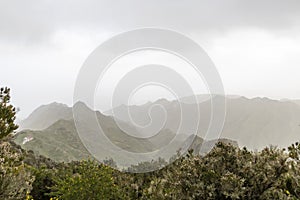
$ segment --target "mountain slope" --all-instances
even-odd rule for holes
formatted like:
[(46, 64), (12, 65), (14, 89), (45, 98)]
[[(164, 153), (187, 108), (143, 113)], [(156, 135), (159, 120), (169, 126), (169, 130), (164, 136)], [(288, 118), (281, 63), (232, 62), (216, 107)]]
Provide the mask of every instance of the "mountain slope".
[(31, 150), (40, 155), (51, 158), (52, 160), (61, 162), (63, 161), (68, 162), (74, 160), (78, 160), (86, 158), (90, 155), (81, 142), (75, 128), (74, 122), (71, 120), (59, 120), (46, 129), (37, 131), (27, 130), (22, 131), (17, 134), (14, 141), (18, 144), (23, 148), (27, 150)]
[[(52, 125), (45, 129), (41, 130), (24, 130), (15, 135), (14, 141), (26, 150), (32, 150), (38, 154), (48, 157), (55, 161), (62, 162), (69, 162), (73, 160), (77, 160), (86, 159), (92, 156), (83, 144), (82, 139), (90, 145), (96, 144), (98, 148), (92, 152), (98, 155), (97, 159), (103, 159), (112, 158), (119, 161), (119, 165), (124, 166), (128, 163), (133, 163), (137, 160), (136, 157), (126, 157), (124, 158), (115, 151), (107, 147), (106, 137), (116, 146), (126, 151), (134, 153), (152, 152), (158, 148), (165, 147), (172, 141), (172, 145), (164, 151), (164, 150), (157, 156), (168, 159), (170, 154), (174, 156), (179, 149), (192, 148), (194, 152), (199, 153), (204, 140), (197, 136), (194, 137), (183, 134), (175, 137), (175, 133), (167, 129), (163, 129), (156, 135), (149, 138), (137, 138), (128, 135), (119, 128), (112, 117), (106, 116), (97, 111), (96, 112), (87, 107), (84, 103), (79, 102), (73, 106), (75, 112), (79, 117), (75, 118), (76, 124), (73, 119), (68, 120), (62, 119), (55, 121)], [(123, 122), (132, 132), (139, 133), (135, 128)], [(104, 136), (99, 136), (99, 124), (106, 135)], [(47, 114), (48, 113), (40, 112), (40, 118), (45, 119)], [(48, 109), (44, 108), (45, 111), (57, 107), (50, 104)], [(96, 117), (96, 121), (92, 121), (91, 116)], [(65, 109), (68, 114), (72, 108)], [(50, 111), (50, 113), (54, 113), (58, 110)], [(169, 104), (165, 100), (164, 103)], [(64, 114), (61, 116), (69, 116)], [(53, 121), (50, 117), (49, 121)], [(80, 136), (77, 132), (80, 131)], [(37, 115), (38, 111), (34, 113)], [(186, 146), (190, 144), (192, 146)], [(142, 154), (140, 160), (143, 156)]]
[(292, 143), (300, 140), (300, 107), (293, 103), (289, 102), (282, 102), (265, 98), (257, 98), (251, 99), (241, 98), (239, 99), (232, 99), (227, 101), (227, 114), (224, 128), (222, 133), (222, 137), (237, 140), (240, 145), (248, 147), (252, 149), (261, 149), (269, 145), (277, 145), (281, 147), (286, 147)]
[(68, 107), (67, 105), (58, 103), (52, 103), (50, 104), (41, 106), (36, 109), (24, 120), (19, 122), (19, 131), (27, 129), (34, 130), (42, 130), (47, 128), (51, 125), (58, 120), (63, 119), (68, 120), (72, 119), (72, 108)]
[[(180, 103), (176, 101), (169, 101), (162, 99), (157, 101), (138, 106), (119, 106), (113, 110), (119, 114), (113, 118), (94, 111), (90, 109), (83, 103), (78, 103), (74, 105), (74, 109), (80, 116), (75, 124), (72, 117), (72, 108), (58, 104), (50, 104), (48, 107), (44, 106), (37, 110), (28, 118), (26, 127), (34, 129), (43, 128), (48, 124), (54, 124), (43, 130), (25, 130), (16, 135), (16, 141), (25, 148), (37, 151), (56, 160), (63, 160), (67, 161), (75, 159), (80, 159), (89, 155), (79, 139), (78, 131), (79, 129), (81, 139), (85, 140), (92, 145), (98, 146), (97, 152), (102, 158), (115, 156), (116, 152), (111, 151), (107, 153), (104, 141), (108, 139), (117, 147), (130, 152), (150, 152), (161, 146), (167, 146), (171, 139), (174, 145), (169, 150), (175, 153), (182, 146), (195, 134), (200, 138), (204, 138), (206, 132), (210, 124), (209, 123), (211, 116), (211, 108), (210, 101), (203, 101), (197, 104), (193, 103)], [(258, 149), (259, 150), (269, 145), (276, 145), (282, 147), (286, 147), (292, 143), (300, 140), (300, 106), (293, 102), (289, 101), (278, 101), (265, 98), (260, 98), (248, 99), (244, 97), (226, 98), (226, 120), (220, 138), (225, 138), (233, 141), (237, 141), (240, 146), (245, 146), (252, 150)], [(157, 135), (147, 138), (138, 138), (142, 135), (144, 136), (149, 133), (151, 129), (147, 129), (149, 124), (154, 123), (157, 127), (161, 121), (164, 121), (163, 125)], [(195, 108), (200, 109), (200, 119), (199, 130), (195, 131), (193, 125), (194, 115), (188, 115), (195, 112)], [(198, 140), (191, 142), (192, 148), (198, 151), (200, 143), (204, 145), (202, 149), (206, 149), (207, 141)], [(107, 135), (102, 138), (95, 138), (95, 133), (97, 133), (99, 123)], [(181, 114), (182, 109), (186, 114), (183, 121), (186, 125), (179, 130), (181, 119)], [(128, 108), (132, 118), (139, 126), (126, 119)], [(91, 115), (96, 116), (96, 121), (89, 119)], [(129, 133), (138, 137), (129, 136), (125, 132)], [(177, 132), (179, 136), (172, 140)], [(121, 123), (122, 129), (118, 127)], [(212, 98), (219, 98), (216, 95)], [(42, 125), (38, 125), (41, 121)], [(78, 153), (77, 150), (83, 153)]]
[[(83, 103), (77, 103), (74, 108), (80, 115), (84, 121), (78, 122), (75, 124), (73, 119), (69, 120), (59, 120), (44, 130), (23, 130), (15, 135), (15, 142), (20, 145), (25, 149), (34, 151), (40, 154), (50, 158), (56, 161), (63, 161), (68, 162), (72, 160), (79, 160), (85, 158), (92, 157), (86, 149), (80, 139), (87, 140), (91, 143), (95, 142), (99, 147), (103, 147), (106, 145), (104, 137), (98, 138), (93, 137), (98, 134), (98, 122), (110, 140), (110, 141), (118, 147), (127, 151), (134, 152), (148, 152), (154, 150), (154, 145), (147, 139), (141, 139), (129, 136), (119, 129), (112, 118), (105, 116), (98, 112), (95, 112), (90, 109)], [(100, 149), (97, 153), (103, 160), (107, 158), (114, 158), (115, 153), (109, 149)], [(96, 116), (97, 120), (97, 124), (95, 125), (91, 123), (90, 116)], [(81, 135), (78, 135), (78, 130), (84, 130)], [(132, 159), (130, 158), (122, 158), (125, 164), (126, 159)]]
[[(288, 101), (283, 102), (266, 98), (258, 98), (248, 99), (244, 97), (237, 97), (233, 98), (229, 97), (226, 100), (226, 117), (224, 126), (220, 137), (230, 139), (238, 142), (240, 146), (245, 146), (253, 150), (257, 149), (261, 149), (269, 145), (276, 145), (282, 147), (286, 147), (292, 143), (300, 140), (300, 107), (295, 103)], [(148, 113), (151, 107), (156, 104), (161, 104), (165, 109), (167, 118), (164, 128), (176, 132), (181, 121), (180, 115), (181, 109), (188, 113), (192, 112), (197, 108), (199, 108), (200, 114), (200, 120), (199, 129), (196, 134), (204, 139), (205, 134), (208, 129), (211, 115), (211, 107), (209, 99), (207, 96), (201, 96), (201, 103), (195, 104), (192, 100), (193, 98), (184, 97), (185, 103), (180, 103), (176, 101), (171, 101), (155, 102), (139, 106), (121, 106), (114, 109), (113, 113), (121, 113), (115, 116), (116, 118), (125, 121), (126, 117), (124, 119), (122, 113), (125, 113), (129, 110), (132, 117), (138, 123), (143, 125), (149, 123), (151, 119)], [(161, 114), (152, 113), (151, 117), (162, 120), (166, 117)], [(192, 119), (193, 121), (193, 115), (189, 116), (187, 114), (185, 119), (184, 117), (183, 123), (189, 124)], [(194, 131), (190, 126), (186, 126), (188, 127), (182, 130), (184, 133), (188, 134)], [(216, 95), (211, 98), (219, 98)], [(206, 102), (204, 98), (208, 99)]]

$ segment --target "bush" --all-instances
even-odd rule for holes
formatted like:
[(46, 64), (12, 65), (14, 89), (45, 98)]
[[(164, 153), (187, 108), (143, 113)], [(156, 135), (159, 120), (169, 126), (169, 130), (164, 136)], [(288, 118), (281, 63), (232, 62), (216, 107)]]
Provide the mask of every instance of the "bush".
[(95, 199), (116, 199), (120, 196), (118, 187), (115, 183), (112, 175), (113, 169), (107, 166), (102, 164), (98, 164), (97, 162), (88, 160), (90, 161), (83, 161), (79, 162), (75, 165), (68, 169), (59, 172), (58, 178), (54, 179), (54, 186), (50, 189), (52, 189), (51, 196), (55, 196), (59, 199), (76, 199), (80, 200)]
[(27, 194), (31, 191), (32, 187), (32, 183), (34, 180), (34, 178), (30, 172), (30, 167), (23, 163), (23, 152), (19, 149), (14, 148), (9, 142), (5, 141), (0, 143), (0, 199), (11, 200), (25, 199)]

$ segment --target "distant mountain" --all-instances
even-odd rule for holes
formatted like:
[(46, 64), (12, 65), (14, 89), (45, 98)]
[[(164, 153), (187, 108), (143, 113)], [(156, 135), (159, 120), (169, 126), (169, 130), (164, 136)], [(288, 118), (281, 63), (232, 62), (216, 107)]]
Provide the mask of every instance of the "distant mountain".
[[(205, 153), (208, 148), (217, 141), (202, 141), (210, 124), (211, 112), (210, 98), (220, 99), (216, 94), (208, 99), (206, 95), (201, 97), (203, 101), (199, 103), (188, 102), (188, 97), (185, 98), (185, 103), (174, 101), (169, 101), (164, 99), (137, 106), (128, 106), (122, 105), (106, 113), (107, 114), (118, 113), (114, 118), (109, 116), (104, 115), (97, 111), (93, 111), (84, 104), (79, 102), (72, 108), (62, 104), (55, 103), (43, 106), (37, 109), (25, 120), (21, 124), (22, 131), (18, 133), (15, 137), (16, 142), (26, 149), (30, 149), (49, 157), (57, 161), (66, 161), (82, 159), (90, 155), (80, 141), (85, 139), (89, 143), (98, 147), (96, 153), (103, 158), (117, 156), (121, 161), (126, 158), (119, 158), (115, 151), (107, 151), (104, 141), (108, 138), (116, 146), (130, 152), (151, 152), (162, 146), (167, 146), (171, 140), (173, 145), (168, 150), (174, 153), (180, 148), (185, 148), (187, 144), (191, 144), (191, 148), (196, 152)], [(269, 145), (276, 145), (282, 147), (288, 146), (292, 143), (300, 140), (300, 107), (297, 103), (290, 101), (279, 101), (266, 98), (256, 98), (250, 99), (243, 97), (231, 96), (226, 98), (226, 120), (220, 138), (227, 138), (221, 140), (236, 145), (245, 146), (252, 150), (258, 149), (259, 150)], [(194, 127), (194, 115), (196, 109), (200, 109), (200, 129), (196, 131)], [(146, 138), (139, 137), (151, 133), (151, 124), (160, 127), (159, 132), (154, 136)], [(95, 138), (95, 133), (98, 131), (99, 123), (106, 134), (105, 138)], [(75, 125), (72, 113), (73, 109), (80, 115)], [(133, 124), (127, 117), (128, 109), (130, 110), (131, 118), (137, 124)], [(182, 122), (181, 117), (181, 111), (186, 114)], [(96, 116), (96, 121), (90, 120), (91, 115)], [(126, 134), (127, 132), (138, 137), (133, 137)], [(186, 125), (183, 127), (179, 128), (181, 122)], [(195, 133), (196, 135), (195, 140), (191, 141)], [(81, 132), (80, 139), (77, 131)], [(167, 154), (162, 153), (162, 158)]]
[(212, 140), (208, 140), (206, 141), (196, 135), (192, 135), (188, 137), (185, 142), (185, 145), (189, 145), (188, 148), (193, 150), (193, 153), (198, 154), (202, 154), (200, 155), (206, 154), (219, 142), (221, 142), (225, 144), (230, 144), (234, 146), (234, 147), (238, 147), (238, 145), (237, 141), (235, 141), (223, 138)]
[[(211, 99), (216, 97), (220, 95), (212, 94), (200, 94), (198, 95), (192, 96), (188, 96), (180, 98), (179, 101), (187, 104), (193, 104), (198, 103), (196, 104), (202, 103), (208, 101), (212, 100)], [(225, 95), (225, 98), (230, 99), (234, 99), (241, 98), (241, 96), (237, 95)]]
[(208, 101), (212, 98), (216, 96), (215, 95), (205, 94), (200, 94), (202, 95), (189, 96), (183, 97), (179, 99), (179, 101), (184, 103), (189, 104), (202, 103), (206, 101)]
[(300, 106), (300, 100), (298, 99), (292, 99), (294, 100), (286, 99), (280, 99), (281, 102), (292, 102)]
[[(210, 113), (208, 116), (210, 105), (210, 101), (205, 101), (198, 105), (201, 105), (200, 116), (197, 115), (198, 104), (181, 103), (177, 101), (168, 101), (164, 99), (161, 99), (154, 102), (138, 106), (128, 106), (122, 105), (112, 110), (106, 112), (106, 115), (112, 115), (116, 120), (120, 120), (125, 122), (131, 126), (135, 126), (138, 132), (144, 135), (151, 135), (154, 131), (156, 127), (169, 130), (174, 133), (182, 134), (187, 136), (192, 135), (197, 133), (198, 136), (203, 137), (205, 136), (205, 131), (209, 126)], [(203, 128), (197, 132), (197, 125), (199, 116), (201, 119), (199, 126)], [(130, 113), (130, 117), (128, 117), (128, 112)]]
[[(175, 133), (168, 129), (163, 129), (156, 135), (146, 139), (133, 137), (126, 134), (120, 129), (112, 117), (106, 116), (97, 111), (96, 112), (87, 107), (84, 103), (80, 102), (74, 105), (74, 111), (80, 116), (75, 125), (72, 112), (73, 108), (60, 104), (54, 103), (47, 106), (43, 106), (33, 112), (27, 120), (35, 129), (39, 128), (42, 130), (32, 130), (26, 129), (16, 134), (14, 141), (26, 150), (32, 150), (38, 154), (48, 157), (55, 161), (63, 162), (68, 162), (74, 160), (86, 159), (92, 156), (83, 144), (82, 139), (92, 143), (97, 143), (98, 147), (103, 147), (96, 150), (96, 153), (103, 159), (110, 158), (114, 158), (120, 161), (119, 165), (123, 166), (130, 160), (134, 163), (136, 159), (131, 157), (122, 158), (114, 151), (110, 151), (110, 149), (105, 149), (105, 138), (96, 138), (94, 137), (98, 130), (99, 124), (112, 143), (121, 148), (128, 151), (141, 153), (144, 152), (150, 152), (162, 147), (167, 146), (172, 140), (172, 144), (167, 150), (162, 152), (159, 156), (168, 159), (170, 154), (174, 155), (180, 149), (190, 148), (199, 153), (204, 140), (197, 136), (182, 134), (175, 137)], [(139, 134), (139, 130), (121, 121), (117, 123), (123, 123), (121, 127), (126, 127), (136, 134)], [(45, 124), (49, 124), (54, 121), (56, 121), (47, 128), (36, 126), (41, 121)], [(97, 124), (94, 124), (89, 116), (96, 116)], [(161, 103), (169, 104), (169, 101), (161, 100)], [(78, 130), (84, 134), (79, 136)], [(72, 118), (70, 119), (60, 119), (62, 118)]]
[[(105, 147), (105, 138), (92, 138), (91, 136), (97, 135), (98, 131), (98, 123), (100, 124), (103, 130), (112, 143), (125, 150), (132, 152), (146, 152), (154, 150), (154, 145), (147, 139), (131, 137), (126, 134), (121, 130), (117, 126), (112, 118), (103, 115), (99, 112), (95, 112), (82, 103), (78, 103), (73, 106), (75, 111), (80, 114), (82, 121), (78, 122), (76, 127), (73, 119), (68, 120), (60, 119), (44, 130), (23, 130), (15, 135), (15, 142), (20, 145), (25, 149), (34, 151), (40, 154), (50, 158), (56, 161), (63, 161), (67, 162), (73, 160), (79, 160), (91, 156), (82, 143), (81, 139), (87, 140), (91, 143), (97, 143), (98, 147)], [(108, 149), (102, 150), (99, 148), (97, 153), (102, 159), (115, 157), (115, 152), (106, 153), (110, 150)], [(97, 124), (92, 123), (89, 117), (93, 115), (96, 116)], [(83, 130), (83, 135), (79, 136), (77, 132), (79, 130)], [(39, 112), (41, 113), (40, 117), (46, 119), (43, 115), (47, 115), (47, 113)], [(123, 158), (125, 163), (125, 159), (132, 159), (130, 158)], [(51, 104), (50, 107), (54, 108)]]
[(282, 147), (287, 147), (292, 143), (300, 140), (300, 107), (294, 103), (290, 102), (282, 102), (265, 98), (256, 98), (252, 99), (242, 98), (236, 99), (227, 99), (227, 108), (226, 119), (221, 137), (236, 140), (241, 146), (245, 146), (251, 149), (257, 149), (259, 150), (269, 145), (276, 145)]
[(26, 119), (19, 122), (19, 131), (27, 129), (34, 130), (42, 130), (47, 128), (55, 122), (61, 119), (68, 120), (72, 119), (72, 108), (71, 108), (64, 104), (56, 103), (52, 103), (47, 105), (43, 105), (39, 107), (30, 114)]
[(90, 155), (81, 142), (75, 128), (74, 121), (72, 120), (59, 120), (45, 130), (34, 131), (32, 130), (25, 130), (18, 133), (15, 137), (14, 141), (18, 144), (23, 148), (27, 150), (32, 150), (39, 155), (42, 155), (51, 158), (52, 160), (61, 162), (63, 161), (68, 162), (74, 160), (78, 160), (86, 158)]
[(201, 153), (201, 148), (204, 142), (204, 140), (200, 137), (196, 135), (190, 135), (185, 141), (185, 143), (183, 148), (185, 148), (192, 149), (195, 154)]
[(239, 147), (238, 142), (233, 140), (230, 140), (225, 138), (221, 138), (219, 139), (206, 141), (202, 144), (200, 154), (205, 154), (209, 152), (215, 145), (216, 143), (221, 142), (225, 144), (230, 144), (235, 147)]
[(300, 100), (293, 100), (293, 102), (300, 106)]
[[(231, 96), (226, 98), (226, 118), (223, 130), (221, 134), (221, 138), (227, 138), (238, 142), (240, 146), (245, 146), (253, 150), (258, 149), (258, 150), (270, 145), (276, 145), (282, 147), (288, 146), (292, 143), (300, 140), (300, 106), (294, 102), (288, 101), (279, 101), (266, 98), (256, 98), (250, 99), (243, 97)], [(131, 116), (135, 123), (145, 125), (151, 122), (151, 118), (158, 121), (163, 120), (167, 116), (164, 128), (176, 132), (181, 121), (180, 114), (182, 110), (186, 113), (192, 113), (195, 109), (199, 108), (200, 114), (200, 122), (197, 134), (200, 137), (205, 138), (205, 133), (209, 126), (209, 122), (211, 115), (211, 110), (210, 99), (213, 98), (219, 99), (217, 95), (210, 96), (206, 95), (200, 95), (196, 104), (193, 97), (187, 97), (179, 100), (184, 102), (161, 100), (143, 105), (137, 106), (121, 106), (116, 108), (112, 111), (108, 111), (107, 114), (118, 113), (115, 117), (123, 121), (127, 121), (126, 114), (129, 110)], [(151, 112), (151, 108), (159, 103), (165, 110), (166, 115), (161, 114), (165, 112)], [(189, 125), (194, 118), (194, 115), (186, 115), (182, 122)], [(190, 125), (180, 131), (189, 135), (194, 131)]]

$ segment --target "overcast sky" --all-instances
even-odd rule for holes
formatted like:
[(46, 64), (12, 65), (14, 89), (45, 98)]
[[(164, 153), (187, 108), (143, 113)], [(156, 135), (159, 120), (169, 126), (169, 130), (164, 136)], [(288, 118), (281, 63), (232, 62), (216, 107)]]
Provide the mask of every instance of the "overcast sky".
[(37, 106), (55, 101), (71, 105), (72, 101), (74, 85), (78, 71), (89, 54), (104, 41), (121, 32), (143, 27), (155, 27), (171, 29), (183, 33), (195, 41), (204, 48), (215, 64), (223, 81), (226, 94), (243, 95), (249, 97), (264, 96), (275, 99), (288, 98), (300, 98), (300, 0), (294, 0), (226, 0), (186, 1), (178, 0), (170, 0), (166, 1), (158, 0), (144, 1), (140, 0), (132, 1), (127, 0), (113, 1), (90, 0), (84, 1), (71, 0), (59, 1), (52, 0), (20, 1), (12, 0), (6, 1), (0, 0), (0, 69), (1, 73), (0, 86), (11, 86), (13, 103), (21, 109), (19, 117), (25, 117)]

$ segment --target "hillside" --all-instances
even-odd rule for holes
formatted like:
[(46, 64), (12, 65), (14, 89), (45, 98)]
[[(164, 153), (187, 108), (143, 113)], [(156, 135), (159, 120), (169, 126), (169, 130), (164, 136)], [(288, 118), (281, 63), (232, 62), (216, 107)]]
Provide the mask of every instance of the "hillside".
[[(284, 147), (296, 141), (300, 140), (300, 106), (290, 101), (279, 101), (266, 98), (258, 98), (248, 99), (244, 97), (235, 96), (234, 98), (230, 97), (226, 97), (226, 117), (224, 126), (220, 137), (230, 139), (238, 142), (240, 146), (245, 146), (252, 150), (265, 148), (265, 146), (274, 145)], [(129, 109), (133, 120), (137, 123), (143, 125), (148, 124), (151, 120), (150, 116), (156, 120), (166, 120), (164, 128), (169, 129), (173, 132), (177, 132), (181, 119), (180, 113), (182, 109), (186, 113), (194, 113), (195, 109), (199, 108), (200, 114), (200, 123), (197, 135), (203, 138), (209, 126), (209, 122), (211, 115), (211, 107), (209, 97), (205, 96), (200, 96), (200, 103), (195, 104), (192, 98), (184, 97), (184, 103), (180, 103), (176, 101), (171, 101), (163, 100), (139, 106), (131, 106), (127, 107), (123, 105), (114, 109), (115, 117), (123, 121), (127, 121), (126, 114)], [(188, 134), (196, 130), (192, 129), (192, 124), (195, 114), (183, 118), (182, 123), (188, 124), (183, 129), (178, 130)], [(163, 115), (164, 112), (151, 112), (149, 116), (148, 112), (153, 106), (158, 104), (162, 105), (166, 114)], [(112, 114), (112, 111), (108, 111), (107, 114)], [(218, 96), (213, 96), (213, 98), (218, 98)]]
[[(106, 137), (117, 147), (130, 152), (136, 153), (151, 152), (159, 148), (167, 146), (171, 142), (173, 143), (164, 152), (164, 150), (157, 156), (164, 158), (169, 159), (170, 154), (174, 156), (179, 149), (184, 150), (188, 148), (193, 149), (195, 153), (200, 153), (203, 139), (197, 136), (192, 135), (180, 134), (175, 137), (175, 133), (168, 129), (164, 129), (158, 132), (158, 134), (149, 138), (138, 138), (127, 135), (117, 125), (113, 118), (103, 115), (97, 111), (96, 112), (87, 107), (84, 103), (80, 102), (74, 105), (74, 111), (79, 114), (80, 117), (75, 119), (76, 125), (73, 119), (68, 120), (60, 119), (47, 128), (42, 130), (23, 130), (16, 135), (14, 141), (26, 150), (32, 150), (38, 154), (48, 157), (59, 162), (68, 162), (76, 160), (86, 159), (93, 156), (87, 150), (81, 141), (82, 140), (86, 140), (88, 144), (95, 145), (94, 151), (98, 156), (97, 158), (102, 160), (112, 158), (119, 161), (119, 165), (125, 165), (130, 159), (133, 164), (137, 157), (132, 157), (122, 158), (115, 150), (108, 147), (103, 136), (99, 137), (98, 132), (98, 123), (106, 134)], [(123, 123), (122, 127), (126, 126), (137, 135), (138, 131), (135, 128), (123, 122), (117, 122), (119, 123)], [(41, 112), (35, 112), (34, 117), (38, 113), (40, 114), (39, 118), (46, 119), (45, 113)], [(90, 117), (95, 115), (98, 121), (93, 121)], [(53, 104), (50, 104), (48, 109), (42, 108), (46, 110), (53, 108)], [(79, 135), (78, 131), (84, 134)], [(53, 119), (49, 118), (49, 123)], [(55, 113), (53, 110), (51, 113)], [(68, 108), (66, 111), (69, 112)]]
[(63, 161), (68, 162), (74, 160), (80, 160), (86, 158), (90, 155), (81, 142), (76, 131), (74, 123), (72, 120), (59, 120), (46, 129), (37, 131), (31, 130), (25, 130), (18, 133), (14, 141), (18, 144), (23, 148), (27, 150), (31, 150), (40, 155), (48, 157), (55, 161), (61, 162)]
[(221, 137), (237, 140), (241, 146), (246, 146), (251, 149), (261, 149), (266, 146), (273, 145), (284, 147), (292, 143), (300, 140), (300, 107), (293, 103), (289, 102), (282, 102), (265, 98), (256, 98), (252, 99), (242, 98), (234, 99), (227, 100), (227, 111), (225, 124)]
[(34, 130), (42, 130), (47, 128), (51, 125), (58, 120), (63, 119), (68, 120), (72, 119), (72, 108), (71, 108), (64, 104), (58, 103), (52, 103), (47, 105), (43, 105), (34, 110), (27, 118), (22, 121), (19, 122), (19, 131), (27, 129)]
[[(25, 149), (33, 151), (57, 161), (63, 161), (68, 162), (72, 160), (82, 160), (80, 159), (91, 157), (90, 153), (86, 150), (79, 137), (82, 139), (97, 143), (97, 146), (102, 148), (97, 149), (97, 153), (103, 160), (107, 158), (113, 158), (116, 156), (114, 151), (109, 152), (109, 149), (102, 150), (105, 146), (104, 138), (100, 139), (101, 140), (89, 137), (92, 136), (97, 135), (98, 131), (98, 124), (95, 125), (90, 123), (89, 116), (91, 114), (96, 115), (99, 123), (109, 139), (113, 143), (119, 148), (132, 152), (146, 152), (154, 150), (154, 146), (148, 139), (141, 139), (129, 136), (119, 129), (112, 118), (105, 116), (98, 112), (94, 112), (82, 103), (79, 103), (74, 106), (75, 110), (79, 111), (82, 117), (86, 121), (77, 122), (76, 127), (73, 119), (69, 120), (60, 119), (44, 130), (24, 130), (18, 133), (15, 137), (15, 142), (20, 145)], [(77, 129), (81, 129), (84, 130), (84, 135), (78, 135)], [(131, 158), (122, 158), (126, 160)]]
[[(78, 130), (83, 134), (80, 135), (81, 139), (88, 141), (89, 144), (97, 146), (95, 153), (101, 156), (102, 159), (115, 156), (116, 150), (107, 153), (106, 138), (95, 138), (95, 134), (98, 130), (98, 123), (100, 124), (108, 139), (118, 148), (131, 152), (150, 152), (161, 146), (166, 146), (172, 141), (172, 147), (168, 150), (175, 153), (180, 148), (184, 148), (187, 143), (192, 144), (192, 148), (199, 152), (199, 144), (204, 145), (200, 153), (204, 153), (208, 149), (209, 143), (197, 140), (196, 144), (188, 140), (195, 134), (200, 138), (204, 138), (206, 131), (209, 127), (210, 113), (211, 109), (210, 102), (204, 100), (200, 103), (196, 104), (191, 101), (187, 102), (188, 98), (186, 96), (184, 104), (176, 101), (168, 101), (164, 99), (138, 106), (127, 106), (123, 105), (114, 109), (115, 118), (101, 114), (100, 112), (92, 110), (82, 103), (75, 104), (74, 109), (80, 114), (76, 126), (72, 117), (72, 108), (56, 103), (41, 107), (33, 112), (23, 123), (27, 128), (33, 130), (24, 130), (17, 134), (16, 139), (17, 143), (27, 149), (31, 149), (57, 161), (67, 161), (80, 159), (89, 155), (79, 139)], [(234, 141), (234, 146), (238, 143), (241, 147), (245, 146), (252, 150), (258, 149), (259, 150), (266, 146), (273, 145), (284, 147), (296, 141), (300, 140), (300, 106), (293, 102), (289, 101), (279, 101), (266, 98), (260, 98), (248, 99), (244, 97), (235, 96), (226, 98), (226, 120), (220, 138), (225, 138)], [(195, 108), (199, 108), (200, 112), (200, 119), (199, 130), (195, 131), (194, 120), (195, 122)], [(158, 127), (162, 129), (154, 136), (146, 138), (139, 138), (139, 136), (146, 136)], [(184, 111), (185, 115), (183, 122), (186, 126), (180, 127), (181, 118), (180, 111)], [(127, 114), (128, 108), (135, 124), (128, 121)], [(96, 116), (97, 121), (89, 120), (91, 115)], [(207, 96), (202, 96), (202, 99), (207, 99)], [(50, 126), (43, 130), (48, 123)], [(130, 133), (136, 137), (131, 136), (125, 133)], [(218, 96), (213, 96), (213, 98), (218, 98)], [(111, 110), (105, 114), (110, 114)], [(161, 157), (165, 157), (164, 152)]]

